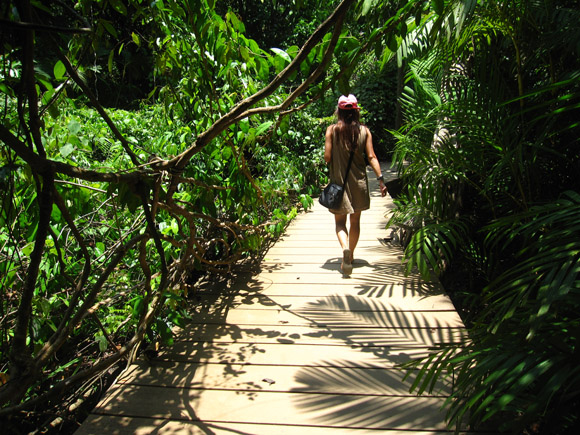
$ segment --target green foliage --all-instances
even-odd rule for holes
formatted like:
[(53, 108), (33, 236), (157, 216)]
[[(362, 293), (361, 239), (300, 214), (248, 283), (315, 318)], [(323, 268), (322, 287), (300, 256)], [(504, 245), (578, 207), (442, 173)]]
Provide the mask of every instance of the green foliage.
[(337, 2), (332, 0), (317, 1), (307, 0), (286, 1), (282, 2), (274, 0), (222, 0), (216, 3), (216, 11), (223, 16), (230, 8), (243, 22), (248, 36), (256, 40), (260, 47), (268, 48), (273, 47), (287, 48), (292, 45), (302, 44), (313, 32), (321, 21), (331, 13)]
[[(209, 272), (228, 273), (233, 265), (260, 250), (266, 238), (279, 235), (300, 206), (308, 208), (324, 179), (323, 138), (328, 116), (326, 94), (349, 91), (356, 65), (372, 51), (383, 67), (406, 35), (411, 21), (428, 13), (424, 1), (322, 2), (297, 1), (284, 4), (276, 1), (216, 2), (212, 0), (110, 1), (81, 0), (68, 7), (64, 2), (12, 1), (0, 11), (4, 23), (0, 75), (0, 172), (1, 194), (0, 270), (2, 274), (0, 357), (3, 375), (9, 371), (9, 380), (0, 387), (0, 417), (36, 409), (40, 411), (57, 396), (96, 377), (123, 360), (131, 361), (147, 342), (171, 343), (171, 329), (183, 325), (188, 299), (200, 275)], [(360, 90), (369, 101), (367, 113), (379, 132), (389, 105), (375, 116), (371, 97), (378, 85)], [(245, 13), (262, 5), (266, 13), (256, 18)], [(267, 22), (280, 44), (259, 29)], [(308, 114), (299, 111), (318, 99), (323, 101)], [(362, 75), (368, 78), (375, 70), (367, 59)]]
[(537, 424), (539, 420), (555, 434), (577, 423), (574, 399), (580, 389), (580, 374), (574, 361), (577, 355), (577, 335), (580, 324), (577, 316), (580, 290), (578, 286), (580, 246), (578, 242), (579, 230), (576, 217), (580, 206), (580, 195), (568, 191), (562, 198), (551, 204), (535, 207), (526, 213), (504, 218), (489, 225), (489, 243), (520, 243), (522, 239), (532, 241), (523, 249), (519, 250), (513, 264), (485, 288), (482, 301), (486, 307), (471, 330), (470, 341), (459, 348), (443, 348), (421, 364), (421, 373), (414, 386), (421, 391), (429, 390), (434, 371), (454, 375), (456, 391), (448, 401), (448, 416), (452, 422), (467, 419), (476, 426), (500, 415), (506, 415), (514, 428)]
[(356, 96), (362, 108), (361, 114), (364, 121), (373, 134), (373, 143), (375, 151), (379, 159), (383, 160), (389, 156), (394, 147), (392, 135), (387, 134), (387, 130), (393, 130), (395, 126), (397, 83), (397, 71), (392, 63), (381, 69), (374, 53), (369, 53), (360, 64), (352, 78), (354, 83), (352, 91)]
[(429, 51), (418, 46), (408, 51), (407, 83), (401, 98), (406, 124), (396, 133), (398, 142), (393, 156), (409, 189), (390, 222), (412, 233), (405, 254), (408, 270), (416, 266), (424, 275), (437, 274), (455, 294), (470, 329), (470, 341), (437, 350), (428, 358), (412, 365), (420, 369), (414, 385), (418, 392), (428, 391), (437, 376), (452, 375), (455, 389), (447, 404), (449, 422), (454, 425), (463, 421), (476, 428), (492, 423), (517, 432), (532, 426), (563, 434), (577, 423), (579, 376), (574, 361), (577, 357), (579, 252), (577, 216), (580, 187), (578, 179), (578, 112), (580, 63), (567, 61), (578, 53), (578, 13), (565, 1), (542, 2), (484, 2), (431, 2), (435, 15), (425, 25), (431, 28), (440, 27), (448, 37), (421, 42)]
[(273, 139), (268, 149), (263, 149), (267, 154), (263, 156), (264, 161), (263, 170), (267, 178), (275, 179), (285, 177), (283, 188), (289, 191), (298, 192), (298, 186), (305, 185), (305, 193), (312, 196), (317, 195), (319, 187), (325, 183), (326, 175), (326, 167), (323, 156), (324, 150), (324, 136), (327, 125), (324, 120), (312, 117), (308, 112), (300, 112), (289, 117), (280, 124), (277, 137)]
[[(289, 94), (283, 84), (291, 80), (294, 87), (319, 66), (327, 47), (330, 57), (341, 30), (334, 20), (316, 35), (300, 63), (298, 46), (264, 50), (246, 34), (244, 22), (232, 11), (217, 15), (212, 1), (108, 2), (99, 5), (87, 0), (68, 10), (60, 4), (18, 3), (2, 11), (14, 28), (43, 19), (53, 27), (41, 39), (28, 29), (15, 30), (5, 42), (1, 58), (0, 193), (0, 281), (2, 286), (0, 352), (2, 383), (0, 390), (1, 416), (11, 415), (19, 409), (47, 403), (51, 396), (80, 385), (125, 358), (131, 360), (146, 341), (171, 344), (173, 327), (183, 327), (190, 296), (201, 273), (227, 273), (236, 262), (253, 257), (268, 238), (279, 236), (300, 207), (309, 208), (323, 177), (321, 124), (313, 117), (300, 113), (282, 115), (300, 94)], [(109, 106), (131, 107), (131, 112)]]

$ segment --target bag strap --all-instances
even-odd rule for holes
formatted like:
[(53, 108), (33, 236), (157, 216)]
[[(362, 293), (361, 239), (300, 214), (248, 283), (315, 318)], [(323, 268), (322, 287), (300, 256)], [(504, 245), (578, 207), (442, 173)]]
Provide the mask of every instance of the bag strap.
[(343, 186), (343, 190), (346, 184), (348, 175), (349, 173), (353, 158), (354, 154), (354, 150), (351, 150), (349, 159), (347, 167), (344, 178)]

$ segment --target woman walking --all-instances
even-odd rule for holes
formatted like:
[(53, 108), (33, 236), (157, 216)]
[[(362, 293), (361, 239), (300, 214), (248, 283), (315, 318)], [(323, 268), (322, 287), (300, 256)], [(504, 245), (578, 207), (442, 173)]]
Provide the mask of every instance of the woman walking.
[[(380, 184), (381, 195), (385, 196), (387, 192), (379, 163), (374, 151), (371, 132), (366, 126), (360, 124), (360, 116), (357, 99), (353, 94), (339, 97), (337, 111), (338, 123), (329, 126), (326, 131), (324, 159), (329, 165), (329, 175), (330, 181), (344, 186), (345, 195), (339, 208), (330, 210), (335, 216), (336, 233), (343, 252), (341, 267), (342, 273), (347, 276), (351, 274), (354, 252), (360, 236), (360, 222), (361, 212), (370, 207), (370, 200), (365, 159), (363, 153), (365, 152), (370, 165), (375, 173)], [(352, 163), (345, 181), (344, 177), (352, 151)], [(350, 222), (347, 230), (347, 215)]]

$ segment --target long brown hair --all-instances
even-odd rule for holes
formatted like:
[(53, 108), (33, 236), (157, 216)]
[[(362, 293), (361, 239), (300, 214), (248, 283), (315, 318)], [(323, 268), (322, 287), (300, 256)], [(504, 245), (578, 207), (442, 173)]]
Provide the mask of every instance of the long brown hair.
[(343, 109), (337, 108), (337, 114), (338, 120), (337, 124), (338, 134), (342, 141), (348, 146), (350, 150), (355, 150), (357, 146), (360, 133), (361, 124), (360, 123), (360, 115), (359, 110), (353, 109)]

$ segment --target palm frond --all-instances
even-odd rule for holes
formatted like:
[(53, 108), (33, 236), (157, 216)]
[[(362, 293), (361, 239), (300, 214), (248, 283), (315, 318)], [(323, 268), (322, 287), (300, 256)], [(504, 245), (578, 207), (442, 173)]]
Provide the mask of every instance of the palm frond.
[(402, 103), (407, 123), (397, 134), (398, 142), (394, 156), (409, 190), (392, 217), (392, 222), (406, 222), (414, 232), (405, 251), (406, 268), (417, 267), (423, 274), (440, 273), (459, 258), (462, 266), (478, 268), (485, 282), (467, 289), (479, 303), (467, 343), (438, 349), (413, 367), (419, 367), (413, 388), (424, 393), (434, 378), (453, 373), (456, 390), (447, 402), (449, 423), (455, 424), (465, 420), (475, 426), (493, 419), (513, 422), (511, 430), (520, 430), (530, 423), (546, 425), (554, 434), (578, 422), (576, 409), (580, 400), (580, 374), (576, 364), (580, 303), (580, 193), (578, 142), (580, 103), (580, 43), (580, 12), (566, 0), (528, 1), (518, 0), (511, 2), (476, 2), (446, 1), (445, 12), (433, 24), (431, 37), (442, 28), (440, 40), (430, 39), (433, 49), (411, 61)]
[(412, 237), (405, 251), (404, 260), (406, 263), (406, 272), (410, 273), (413, 268), (417, 267), (425, 279), (430, 276), (432, 272), (439, 275), (447, 263), (451, 262), (460, 251), (460, 246), (469, 246), (469, 241), (470, 223), (465, 219), (455, 219), (457, 220), (448, 221), (441, 223), (434, 223), (426, 225), (416, 231)]
[(555, 302), (566, 300), (569, 293), (580, 289), (580, 224), (577, 219), (580, 214), (580, 195), (575, 192), (566, 192), (560, 200), (541, 206), (534, 207), (527, 212), (500, 219), (486, 228), (490, 231), (486, 242), (494, 247), (501, 243), (515, 243), (519, 245), (519, 251), (514, 259), (515, 265), (497, 278), (487, 289), (485, 299), (493, 308), (493, 314), (488, 313), (493, 320), (490, 324), (490, 329), (495, 332), (504, 321), (525, 308), (528, 313), (528, 334), (533, 335), (539, 324), (551, 312), (550, 308)]

